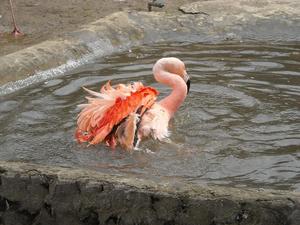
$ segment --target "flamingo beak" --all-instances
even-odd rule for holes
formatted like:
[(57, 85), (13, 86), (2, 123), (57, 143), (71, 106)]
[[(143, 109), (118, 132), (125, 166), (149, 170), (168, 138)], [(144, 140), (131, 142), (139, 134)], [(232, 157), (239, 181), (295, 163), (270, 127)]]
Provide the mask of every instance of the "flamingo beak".
[(184, 71), (183, 79), (185, 82), (187, 86), (187, 96), (189, 94), (190, 86), (190, 77), (186, 71)]
[(190, 79), (188, 79), (186, 83), (187, 87), (187, 94), (189, 94), (190, 86)]

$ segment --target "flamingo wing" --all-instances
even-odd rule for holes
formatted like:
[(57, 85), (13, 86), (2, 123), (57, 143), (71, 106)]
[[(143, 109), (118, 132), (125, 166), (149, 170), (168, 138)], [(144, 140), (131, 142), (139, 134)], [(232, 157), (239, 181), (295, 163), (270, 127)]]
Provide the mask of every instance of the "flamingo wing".
[[(127, 133), (119, 131), (122, 130), (127, 131), (131, 130), (135, 133), (136, 126), (134, 129), (130, 128), (137, 125), (136, 116), (132, 115), (137, 113), (137, 110), (141, 114), (151, 107), (154, 103), (158, 94), (158, 91), (151, 87), (145, 87), (139, 82), (135, 82), (129, 85), (120, 84), (112, 87), (109, 82), (102, 87), (100, 92), (95, 92), (85, 88), (85, 90), (94, 97), (87, 97), (88, 103), (80, 105), (78, 106), (82, 108), (82, 110), (78, 116), (77, 124), (78, 126), (75, 133), (75, 136), (78, 142), (87, 142), (92, 145), (97, 144), (105, 140), (109, 146), (113, 147), (125, 137), (125, 139), (131, 135), (125, 134), (121, 138), (121, 133)], [(123, 129), (117, 129), (119, 126)]]

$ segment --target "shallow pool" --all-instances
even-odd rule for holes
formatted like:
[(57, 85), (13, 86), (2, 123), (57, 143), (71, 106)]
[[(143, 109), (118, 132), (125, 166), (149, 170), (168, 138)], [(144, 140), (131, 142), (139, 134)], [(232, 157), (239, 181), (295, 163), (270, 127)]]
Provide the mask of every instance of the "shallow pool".
[[(136, 176), (155, 180), (164, 179), (205, 184), (219, 184), (239, 187), (244, 186), (262, 188), (287, 189), (300, 191), (300, 45), (284, 44), (255, 44), (247, 43), (208, 45), (196, 44), (164, 43), (159, 45), (138, 47), (123, 53), (96, 60), (62, 77), (37, 84), (4, 97), (0, 97), (0, 159), (4, 160), (92, 168), (103, 172), (117, 174), (135, 174)], [(85, 102), (82, 86), (97, 90), (109, 79), (113, 84), (139, 80), (158, 89), (163, 97), (169, 93), (169, 89), (156, 83), (152, 75), (152, 66), (157, 59), (165, 56), (176, 56), (184, 61), (192, 78), (190, 94), (170, 124), (171, 138), (163, 142), (148, 140), (141, 143), (140, 150), (129, 153), (119, 149), (112, 151), (103, 145), (92, 147), (77, 144), (73, 137), (78, 111), (76, 105)]]

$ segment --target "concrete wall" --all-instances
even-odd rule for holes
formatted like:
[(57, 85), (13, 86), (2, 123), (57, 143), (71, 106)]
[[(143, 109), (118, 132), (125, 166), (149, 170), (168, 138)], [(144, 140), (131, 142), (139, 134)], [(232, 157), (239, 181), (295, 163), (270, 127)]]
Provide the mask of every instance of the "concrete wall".
[(0, 162), (0, 224), (10, 225), (49, 224), (53, 225), (116, 224), (128, 225), (137, 224), (155, 224), (159, 225), (176, 224), (223, 225), (228, 224), (241, 225), (300, 225), (300, 194), (280, 191), (271, 191), (245, 190), (212, 186), (208, 187), (181, 184), (175, 186), (166, 181), (158, 183), (129, 176), (112, 176), (93, 171), (70, 168), (51, 167), (22, 163), (14, 163)]

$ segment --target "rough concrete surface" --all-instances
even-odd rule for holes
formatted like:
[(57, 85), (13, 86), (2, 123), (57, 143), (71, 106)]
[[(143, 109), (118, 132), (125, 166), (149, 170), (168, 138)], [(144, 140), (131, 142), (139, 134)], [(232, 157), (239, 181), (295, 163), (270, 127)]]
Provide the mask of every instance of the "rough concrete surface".
[[(203, 1), (183, 6), (179, 9), (186, 13), (179, 14), (154, 12), (119, 12), (89, 24), (58, 39), (47, 41), (25, 49), (0, 57), (0, 85), (19, 80), (45, 71), (50, 76), (37, 76), (34, 81), (41, 81), (52, 76), (61, 75), (68, 70), (80, 65), (80, 60), (91, 57), (104, 55), (127, 48), (131, 46), (163, 41), (208, 42), (233, 41), (300, 41), (300, 4), (299, 0), (281, 1), (248, 1), (242, 0), (230, 1), (216, 0), (214, 1)], [(0, 87), (0, 89), (15, 90), (9, 86)]]
[(206, 187), (184, 184), (174, 186), (169, 184), (166, 180), (158, 183), (129, 176), (112, 176), (93, 171), (69, 168), (41, 166), (32, 164), (0, 162), (0, 224), (6, 225), (31, 224), (75, 225), (118, 224), (126, 225), (139, 224), (190, 224), (213, 225), (223, 225), (227, 224), (238, 225), (298, 225), (300, 213), (300, 195), (296, 193), (291, 193), (280, 191), (268, 191), (246, 190), (217, 187)]
[[(53, 0), (49, 1), (41, 0), (12, 0), (15, 11), (17, 23), (20, 29), (25, 35), (14, 39), (10, 34), (13, 29), (11, 14), (9, 4), (9, 0), (0, 0), (0, 55), (3, 55), (11, 53), (39, 43), (46, 40), (52, 40), (62, 36), (66, 33), (79, 29), (83, 25), (87, 24), (116, 12), (123, 11), (148, 11), (147, 3), (151, 0), (83, 0)], [(171, 13), (175, 13), (178, 11), (178, 7), (184, 4), (195, 1), (196, 0), (166, 0), (164, 8), (157, 8), (153, 7), (153, 11), (161, 11)]]

